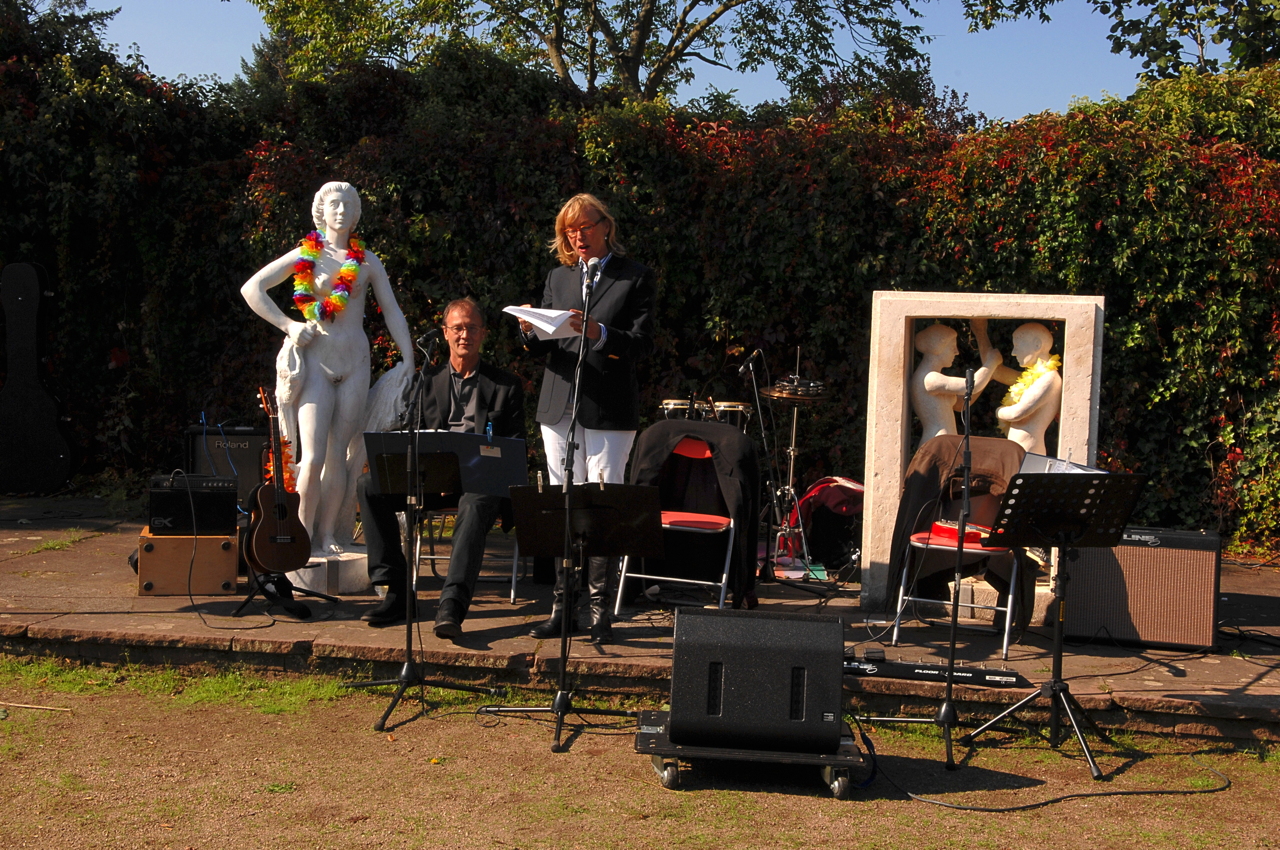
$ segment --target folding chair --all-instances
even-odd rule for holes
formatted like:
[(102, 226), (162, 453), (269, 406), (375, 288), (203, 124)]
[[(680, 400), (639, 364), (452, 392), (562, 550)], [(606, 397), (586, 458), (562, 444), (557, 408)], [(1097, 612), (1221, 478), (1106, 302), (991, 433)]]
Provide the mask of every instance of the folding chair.
[[(680, 510), (662, 510), (663, 537), (670, 540), (666, 533), (671, 532), (698, 534), (722, 534), (726, 536), (724, 562), (719, 581), (710, 581), (683, 576), (633, 570), (630, 557), (623, 558), (614, 613), (615, 617), (620, 613), (627, 578), (639, 578), (670, 583), (719, 588), (718, 607), (723, 608), (729, 587), (735, 535), (735, 523), (724, 503), (723, 497), (719, 497), (719, 508), (723, 512), (714, 514)], [(710, 444), (700, 439), (687, 436), (679, 441), (672, 451), (672, 456), (687, 459), (695, 463), (711, 465), (713, 456)], [(701, 468), (702, 478), (706, 478), (706, 466)], [(672, 500), (669, 496), (663, 500), (664, 505)], [(713, 467), (709, 472), (714, 478), (715, 472)]]
[[(893, 558), (900, 577), (898, 600), (891, 642), (897, 646), (902, 620), (909, 604), (947, 602), (950, 597), (941, 592), (947, 585), (947, 578), (954, 575), (957, 547), (956, 535), (943, 536), (934, 522), (957, 519), (962, 506), (962, 472), (959, 468), (963, 437), (945, 435), (934, 438), (921, 445), (908, 468), (894, 531)], [(972, 462), (969, 531), (963, 546), (962, 574), (972, 576), (985, 567), (984, 577), (1004, 598), (1004, 604), (988, 605), (961, 601), (961, 609), (988, 610), (1004, 615), (1002, 657), (1007, 660), (1012, 628), (1027, 603), (1018, 599), (1024, 595), (1026, 579), (1014, 550), (984, 546), (980, 539), (969, 539), (973, 526), (991, 527), (1008, 480), (1018, 471), (1026, 451), (1007, 439), (971, 437)]]

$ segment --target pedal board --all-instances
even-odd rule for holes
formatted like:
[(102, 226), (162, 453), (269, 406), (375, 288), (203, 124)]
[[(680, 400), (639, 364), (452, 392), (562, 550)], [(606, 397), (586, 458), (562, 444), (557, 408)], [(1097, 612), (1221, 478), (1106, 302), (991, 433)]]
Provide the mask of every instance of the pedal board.
[[(843, 665), (844, 675), (891, 678), (921, 681), (946, 682), (947, 664), (899, 661), (863, 657), (862, 659), (846, 658)], [(1018, 672), (1010, 670), (994, 670), (981, 667), (956, 664), (954, 669), (953, 682), (960, 684), (997, 688), (1029, 688), (1032, 684)]]

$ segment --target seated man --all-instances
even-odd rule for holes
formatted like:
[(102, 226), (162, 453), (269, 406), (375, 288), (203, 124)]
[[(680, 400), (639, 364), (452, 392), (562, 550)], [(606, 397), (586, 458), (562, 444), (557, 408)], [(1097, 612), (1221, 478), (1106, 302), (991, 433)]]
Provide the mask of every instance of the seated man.
[[(525, 439), (523, 383), (517, 376), (480, 361), (481, 347), (487, 333), (479, 304), (472, 298), (462, 298), (449, 303), (444, 312), (444, 332), (449, 349), (448, 361), (425, 371), (426, 391), (423, 403), (423, 428), (482, 433), (491, 425), (493, 436)], [(506, 500), (501, 497), (466, 492), (459, 499), (449, 569), (441, 594), (434, 629), (436, 637), (452, 640), (460, 637), (481, 565), (485, 539)], [(373, 584), (388, 587), (384, 600), (361, 618), (376, 628), (405, 621), (407, 566), (400, 540), (400, 529), (395, 513), (406, 510), (406, 497), (372, 494), (369, 474), (361, 477), (357, 488), (368, 553), (369, 576)]]

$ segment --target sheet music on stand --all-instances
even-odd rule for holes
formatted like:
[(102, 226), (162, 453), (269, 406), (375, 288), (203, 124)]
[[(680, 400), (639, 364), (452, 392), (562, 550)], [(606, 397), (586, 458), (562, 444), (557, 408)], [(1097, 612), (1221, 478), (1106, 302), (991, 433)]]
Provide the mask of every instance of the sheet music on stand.
[(1084, 473), (1104, 475), (1111, 474), (1103, 470), (1094, 468), (1049, 456), (1031, 453), (1026, 453), (1018, 473)]
[[(528, 484), (526, 443), (523, 439), (499, 437), (467, 432), (421, 431), (419, 435), (419, 475), (429, 484), (428, 493), (476, 493), (508, 497), (509, 487)], [(365, 432), (364, 437), (374, 489), (377, 494), (403, 494), (409, 492), (405, 460), (413, 435), (407, 431), (388, 432)]]

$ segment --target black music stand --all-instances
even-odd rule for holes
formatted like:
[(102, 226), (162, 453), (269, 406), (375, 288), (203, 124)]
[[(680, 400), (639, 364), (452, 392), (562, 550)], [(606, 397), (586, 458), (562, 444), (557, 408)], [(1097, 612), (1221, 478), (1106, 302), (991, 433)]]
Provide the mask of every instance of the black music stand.
[(993, 544), (1009, 548), (1037, 546), (1059, 550), (1059, 558), (1054, 584), (1055, 615), (1051, 677), (1041, 688), (958, 740), (963, 745), (971, 744), (978, 736), (1042, 696), (1050, 701), (1050, 747), (1057, 748), (1067, 737), (1061, 734), (1060, 711), (1064, 712), (1084, 753), (1094, 781), (1103, 776), (1085, 739), (1076, 715), (1077, 711), (1102, 740), (1111, 741), (1075, 699), (1062, 675), (1063, 643), (1067, 585), (1070, 579), (1068, 564), (1077, 560), (1080, 547), (1110, 548), (1118, 545), (1148, 476), (1138, 474), (1076, 473), (1017, 474), (1010, 482), (997, 511), (997, 519), (990, 538)]
[[(408, 534), (405, 541), (406, 579), (406, 614), (404, 662), (397, 678), (364, 682), (343, 682), (345, 687), (362, 688), (396, 685), (397, 689), (381, 718), (374, 725), (375, 731), (383, 731), (390, 716), (408, 688), (415, 686), (443, 688), (500, 697), (505, 691), (500, 688), (488, 688), (424, 679), (413, 656), (413, 631), (417, 618), (416, 583), (418, 544), (426, 493), (447, 498), (463, 493), (459, 454), (472, 444), (471, 435), (451, 432), (425, 432), (416, 429), (408, 435), (397, 435), (405, 448), (403, 454), (382, 453), (370, 455), (370, 467), (377, 490), (382, 494), (406, 494)], [(480, 464), (469, 476), (473, 489), (479, 492), (498, 492), (521, 479), (510, 468)], [(423, 436), (428, 436), (433, 452), (422, 452)], [(447, 451), (454, 443), (459, 451)]]
[[(565, 491), (559, 487), (523, 486), (510, 488), (518, 543), (522, 553), (537, 556), (564, 556), (565, 530), (569, 532), (576, 563), (568, 559), (563, 565), (565, 610), (562, 622), (557, 692), (550, 707), (528, 708), (485, 705), (478, 713), (493, 715), (553, 713), (556, 720), (552, 752), (563, 752), (561, 737), (565, 716), (570, 713), (596, 716), (639, 717), (638, 711), (573, 708), (572, 693), (566, 688), (570, 638), (568, 625), (572, 617), (577, 573), (590, 556), (664, 557), (659, 489), (651, 486), (612, 484), (576, 484)], [(573, 506), (566, 512), (566, 502)]]

